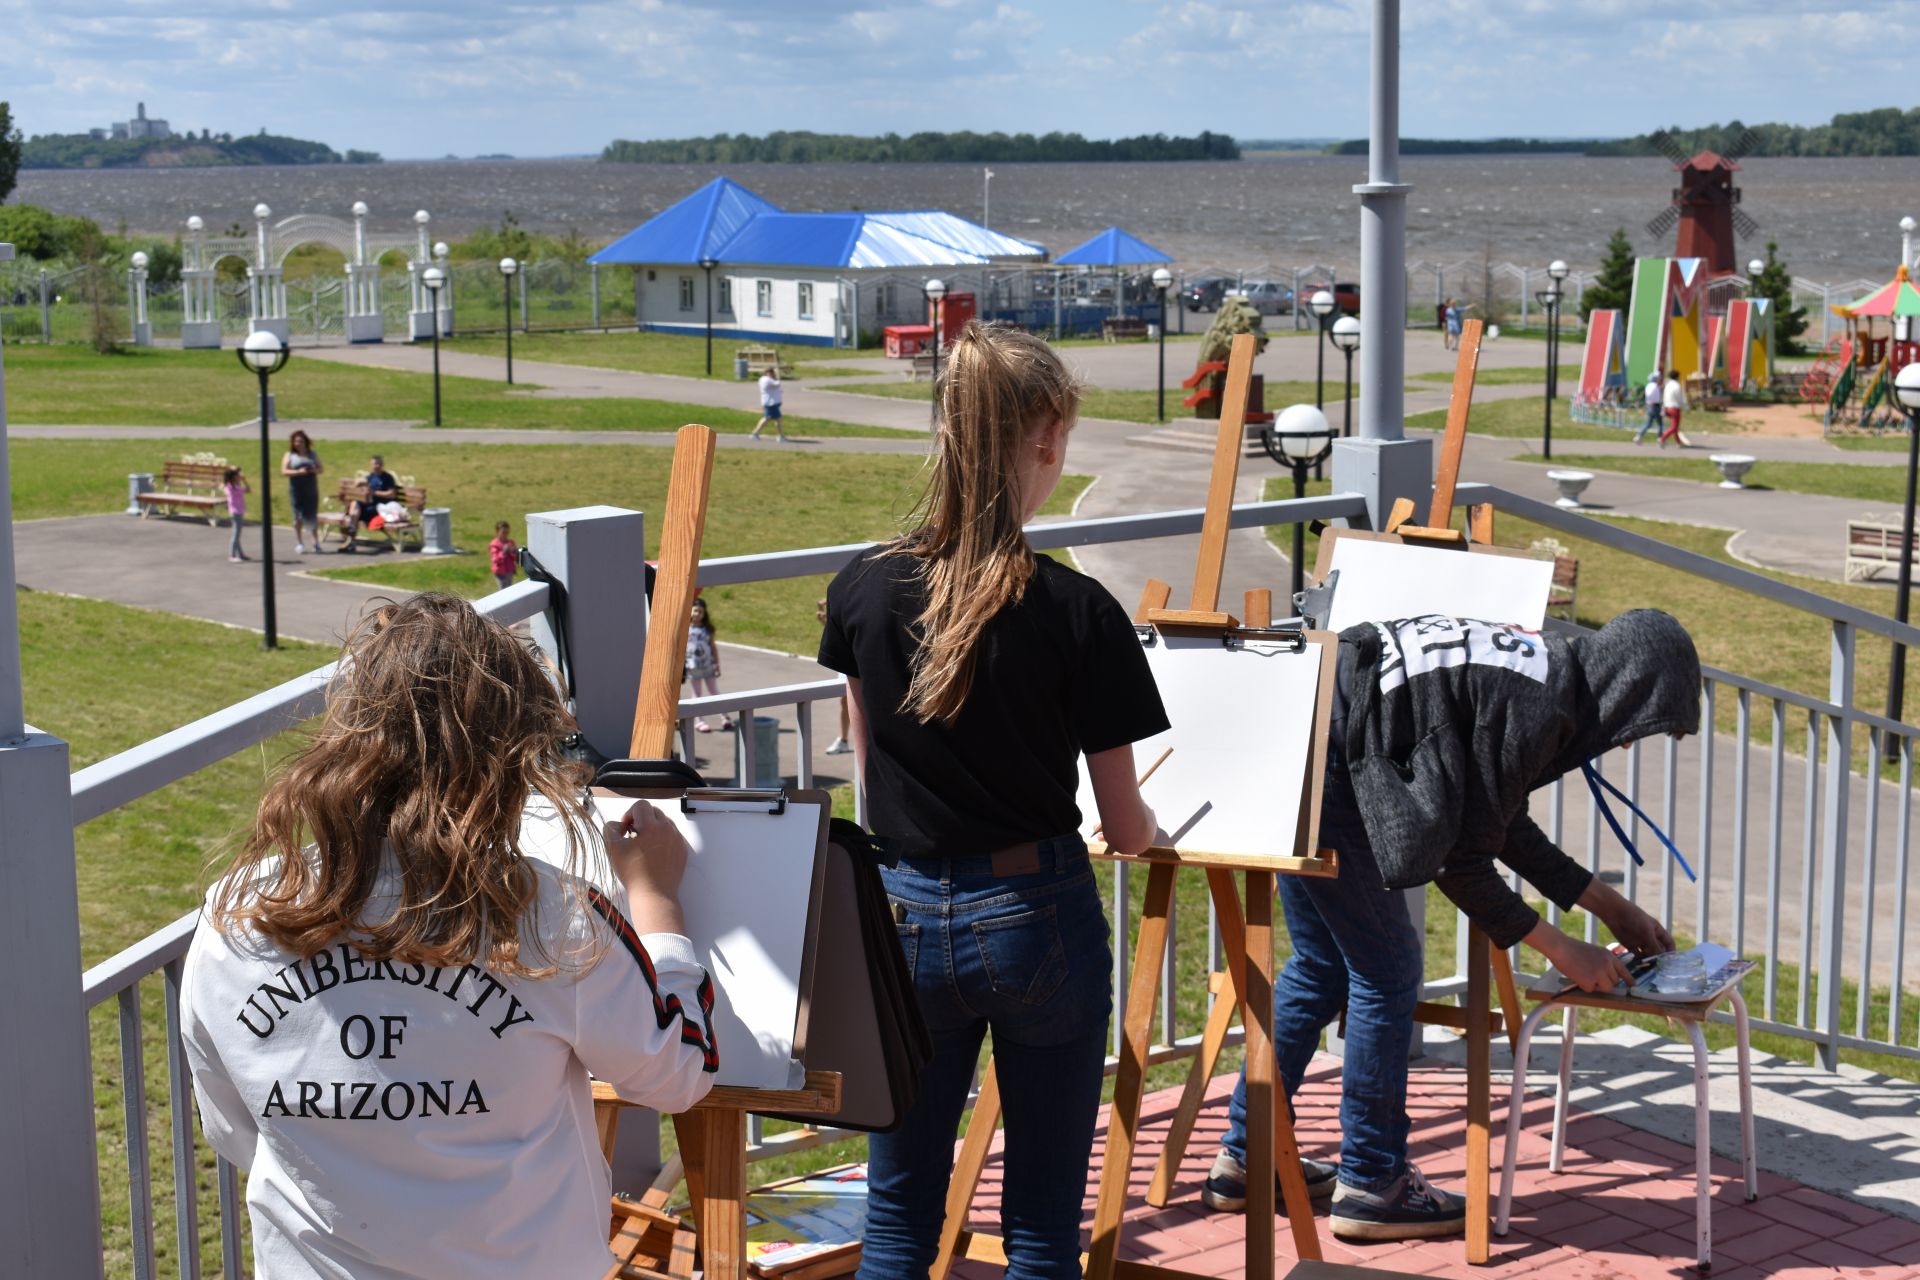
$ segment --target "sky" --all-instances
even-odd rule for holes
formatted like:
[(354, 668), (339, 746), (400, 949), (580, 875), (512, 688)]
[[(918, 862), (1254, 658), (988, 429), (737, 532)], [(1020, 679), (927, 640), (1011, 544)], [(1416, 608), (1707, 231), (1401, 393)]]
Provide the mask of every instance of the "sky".
[[(1092, 137), (1213, 130), (1244, 138), (1360, 137), (1364, 134), (1371, 0), (1023, 0), (911, 0), (634, 0), (588, 4), (442, 0), (0, 0), (0, 92), (24, 133), (76, 132), (132, 116), (136, 100), (177, 129), (279, 133), (406, 158), (503, 152), (523, 156), (595, 153), (609, 140), (796, 129), (852, 133), (949, 129), (1080, 132)], [(1415, 137), (1610, 136), (1732, 119), (1818, 123), (1838, 112), (1909, 104), (1915, 28), (1912, 0), (1724, 0), (1705, 6), (1630, 0), (1412, 0), (1403, 6), (1402, 135)]]

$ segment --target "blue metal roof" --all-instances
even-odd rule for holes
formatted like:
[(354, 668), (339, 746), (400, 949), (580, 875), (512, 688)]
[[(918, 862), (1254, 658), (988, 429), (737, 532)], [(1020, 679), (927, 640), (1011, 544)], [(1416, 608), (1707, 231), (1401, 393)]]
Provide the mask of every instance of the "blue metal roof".
[(1045, 257), (1043, 247), (997, 233), (940, 210), (879, 213), (788, 213), (729, 179), (718, 178), (591, 257), (590, 261), (604, 264), (697, 265), (702, 257), (743, 265), (870, 269), (989, 265), (992, 259)]
[(1118, 227), (1110, 227), (1101, 233), (1055, 258), (1055, 265), (1084, 265), (1113, 267), (1173, 262), (1172, 257)]
[(869, 219), (947, 246), (986, 258), (1045, 258), (1048, 251), (1043, 246), (995, 231), (942, 210), (876, 212), (867, 215)]
[(624, 237), (591, 256), (590, 261), (605, 264), (652, 264), (697, 265), (703, 257), (722, 258), (724, 246), (758, 215), (781, 212), (777, 206), (728, 178), (717, 178), (655, 216)]

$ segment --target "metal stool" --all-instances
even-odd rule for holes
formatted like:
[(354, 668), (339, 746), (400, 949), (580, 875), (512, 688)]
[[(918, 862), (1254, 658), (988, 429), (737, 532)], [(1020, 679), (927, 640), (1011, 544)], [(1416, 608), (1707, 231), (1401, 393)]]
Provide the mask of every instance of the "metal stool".
[(1532, 1034), (1546, 1012), (1557, 1006), (1565, 1008), (1564, 1033), (1553, 1119), (1549, 1170), (1561, 1173), (1578, 1009), (1588, 1007), (1667, 1017), (1685, 1026), (1693, 1047), (1695, 1098), (1696, 1209), (1697, 1266), (1704, 1272), (1711, 1267), (1711, 1166), (1708, 1052), (1701, 1026), (1712, 1011), (1724, 1001), (1731, 1003), (1736, 1029), (1743, 1162), (1747, 1201), (1758, 1199), (1751, 1083), (1751, 1062), (1748, 1015), (1738, 984), (1748, 970), (1744, 969), (1710, 997), (1694, 1003), (1678, 1004), (1619, 995), (1559, 991), (1556, 987), (1536, 984), (1527, 990), (1527, 998), (1540, 1002), (1522, 1024), (1514, 1051), (1514, 1068), (1508, 1110), (1503, 1167), (1494, 1223), (1495, 1234), (1507, 1235)]

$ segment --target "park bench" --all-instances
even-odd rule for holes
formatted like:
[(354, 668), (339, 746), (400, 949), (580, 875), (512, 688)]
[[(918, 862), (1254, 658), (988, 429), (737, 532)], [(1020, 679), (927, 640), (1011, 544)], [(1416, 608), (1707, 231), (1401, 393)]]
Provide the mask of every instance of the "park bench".
[(161, 507), (169, 517), (184, 509), (204, 515), (210, 525), (215, 525), (228, 513), (224, 488), (224, 475), (228, 467), (224, 460), (179, 460), (165, 462), (157, 489), (136, 495), (143, 519)]
[(1883, 567), (1899, 565), (1902, 551), (1902, 530), (1898, 526), (1876, 522), (1849, 520), (1848, 524), (1842, 581), (1852, 581), (1857, 573), (1861, 579), (1870, 579)]
[(1102, 321), (1102, 336), (1105, 341), (1110, 343), (1125, 339), (1146, 339), (1148, 335), (1148, 324), (1145, 319), (1137, 317), (1109, 317)]
[(736, 349), (736, 362), (744, 361), (749, 373), (756, 376), (771, 367), (779, 369), (779, 376), (784, 379), (794, 376), (794, 370), (791, 363), (783, 360), (775, 348), (764, 345), (747, 345)]
[[(401, 519), (384, 521), (381, 529), (369, 529), (363, 519), (357, 538), (374, 533), (384, 535), (389, 543), (397, 546), (407, 542), (418, 545), (422, 537), (423, 514), (427, 497), (425, 488), (408, 483), (406, 478), (397, 476), (400, 486), (392, 500), (403, 503), (407, 511)], [(319, 512), (317, 518), (319, 539), (323, 540), (331, 534), (345, 539), (348, 522), (349, 504), (365, 496), (365, 477), (363, 473), (360, 477), (341, 480), (335, 499), (338, 509)]]
[(935, 357), (931, 351), (923, 351), (912, 356), (907, 367), (903, 370), (903, 374), (911, 381), (918, 381), (924, 378), (932, 379), (935, 372)]

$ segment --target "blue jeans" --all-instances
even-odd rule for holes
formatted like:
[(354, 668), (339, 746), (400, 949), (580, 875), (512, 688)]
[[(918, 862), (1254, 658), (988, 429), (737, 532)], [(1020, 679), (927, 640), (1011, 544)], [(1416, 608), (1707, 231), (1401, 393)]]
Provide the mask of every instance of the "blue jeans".
[(870, 1137), (868, 1217), (859, 1280), (906, 1280), (926, 1276), (937, 1250), (959, 1121), (986, 1031), (991, 1029), (1005, 1128), (1002, 1224), (1011, 1277), (1080, 1277), (1080, 1221), (1102, 1079), (1111, 1002), (1109, 931), (1084, 844), (1077, 835), (1041, 841), (1038, 873), (1003, 878), (994, 876), (986, 858), (906, 860), (882, 874), (896, 909), (900, 938), (935, 1048), (914, 1104), (895, 1131)]
[[(1296, 1092), (1324, 1032), (1346, 1008), (1346, 1050), (1342, 1070), (1340, 1182), (1364, 1191), (1388, 1186), (1404, 1172), (1409, 1122), (1406, 1107), (1408, 1059), (1413, 1033), (1412, 1017), (1422, 984), (1421, 938), (1407, 912), (1401, 892), (1385, 890), (1345, 770), (1336, 763), (1327, 770), (1319, 843), (1339, 851), (1339, 874), (1334, 880), (1280, 874), (1278, 892), (1293, 951), (1275, 983), (1273, 1033), (1277, 1070), (1288, 1099)], [(1245, 1071), (1231, 1098), (1225, 1149), (1244, 1164), (1246, 1154)]]
[(1636, 444), (1642, 441), (1649, 430), (1662, 431), (1664, 427), (1662, 405), (1658, 403), (1647, 405), (1647, 418), (1634, 438)]

